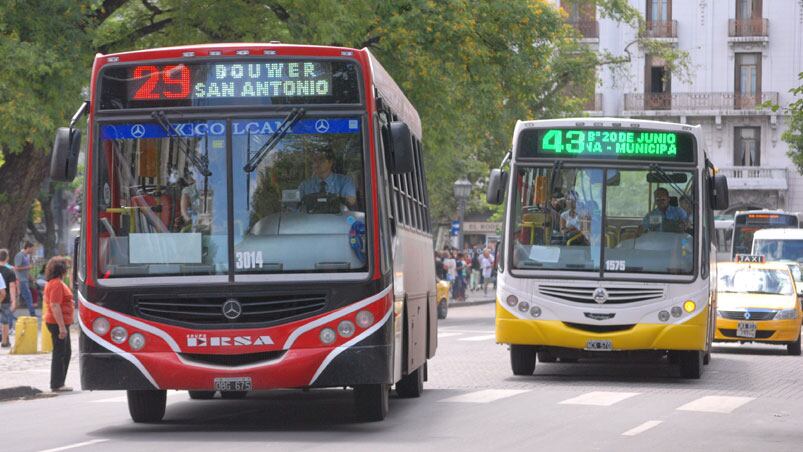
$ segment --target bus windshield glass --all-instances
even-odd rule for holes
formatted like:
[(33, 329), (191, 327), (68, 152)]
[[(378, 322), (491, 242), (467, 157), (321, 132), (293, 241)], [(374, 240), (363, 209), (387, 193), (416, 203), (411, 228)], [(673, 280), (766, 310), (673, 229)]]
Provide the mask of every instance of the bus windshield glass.
[(587, 167), (555, 169), (554, 168), (518, 168), (514, 183), (513, 238), (513, 267), (519, 269), (568, 270), (613, 273), (644, 273), (689, 275), (693, 272), (694, 252), (694, 174), (690, 171), (674, 171), (660, 172), (644, 169), (610, 169)]
[[(120, 123), (101, 125), (97, 200), (99, 221), (98, 268), (101, 278), (159, 275), (226, 274), (231, 271), (253, 273), (366, 271), (367, 251), (363, 165), (362, 121), (360, 117), (305, 117), (295, 122), (282, 139), (269, 149), (265, 144), (285, 119), (280, 116), (227, 121), (215, 120), (173, 121), (170, 132), (156, 122)], [(231, 169), (227, 165), (227, 136), (231, 136)], [(229, 183), (233, 187), (231, 199), (227, 196)], [(234, 250), (228, 247), (233, 235)]]
[(754, 293), (761, 294), (791, 295), (793, 292), (793, 284), (791, 280), (789, 272), (777, 269), (763, 269), (735, 266), (728, 266), (720, 269), (718, 275), (718, 292)]
[(734, 218), (734, 224), (732, 245), (733, 249), (732, 256), (739, 254), (749, 254), (752, 248), (753, 236), (756, 231), (761, 229), (782, 228), (798, 228), (798, 217), (794, 214), (783, 213), (779, 212), (755, 211), (753, 212), (741, 212), (736, 214)]

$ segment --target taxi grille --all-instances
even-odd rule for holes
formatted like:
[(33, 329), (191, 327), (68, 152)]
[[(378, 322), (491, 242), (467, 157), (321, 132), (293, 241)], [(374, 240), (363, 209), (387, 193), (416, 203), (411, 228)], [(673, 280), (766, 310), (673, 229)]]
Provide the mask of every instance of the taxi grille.
[[(608, 300), (603, 304), (620, 304), (641, 302), (661, 299), (665, 296), (662, 288), (615, 287), (605, 287), (608, 294)], [(588, 304), (597, 304), (593, 297), (596, 286), (580, 287), (555, 286), (551, 285), (542, 285), (538, 287), (539, 294), (560, 299), (565, 301)]]
[(717, 312), (721, 318), (732, 320), (749, 320), (753, 321), (766, 320), (772, 320), (778, 311), (776, 310), (758, 310), (736, 311), (720, 311)]
[[(754, 338), (746, 338), (737, 336), (737, 331), (734, 329), (724, 329), (720, 328), (719, 330), (721, 334), (727, 337), (732, 338), (740, 339), (748, 341)], [(755, 339), (768, 339), (774, 334), (775, 330), (757, 330)]]

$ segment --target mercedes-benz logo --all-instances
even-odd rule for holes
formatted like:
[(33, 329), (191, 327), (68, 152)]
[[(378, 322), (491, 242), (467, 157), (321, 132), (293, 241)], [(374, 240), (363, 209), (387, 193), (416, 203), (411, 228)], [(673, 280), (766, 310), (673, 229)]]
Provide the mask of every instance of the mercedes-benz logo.
[(592, 297), (595, 302), (599, 304), (601, 304), (605, 303), (608, 299), (608, 294), (607, 292), (604, 288), (600, 287), (594, 290)]
[(749, 320), (751, 317), (751, 315), (749, 311), (746, 311), (744, 314), (744, 318), (745, 320)]
[(225, 301), (222, 307), (222, 312), (225, 317), (230, 320), (235, 320), (241, 316), (242, 312), (242, 306), (240, 302), (235, 299), (229, 299)]
[(145, 134), (145, 127), (141, 124), (136, 124), (132, 126), (130, 131), (131, 135), (135, 138), (140, 138), (144, 136)]
[(325, 133), (329, 130), (330, 126), (328, 121), (324, 119), (321, 119), (315, 122), (315, 130), (319, 133)]

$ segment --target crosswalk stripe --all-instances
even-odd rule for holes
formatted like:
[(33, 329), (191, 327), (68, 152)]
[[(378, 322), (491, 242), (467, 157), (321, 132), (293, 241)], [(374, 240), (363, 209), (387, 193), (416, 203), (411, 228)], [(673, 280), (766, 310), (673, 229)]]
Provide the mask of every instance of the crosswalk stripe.
[(457, 339), (460, 341), (483, 341), (493, 339), (495, 338), (495, 334), (490, 334), (486, 335), (474, 336), (465, 338)]
[(438, 337), (439, 339), (462, 335), (462, 333), (452, 332), (448, 332), (446, 333), (438, 333)]
[(662, 423), (662, 421), (652, 420), (651, 421), (647, 421), (640, 425), (623, 433), (622, 432), (622, 436), (635, 436), (656, 426)]
[[(127, 402), (127, 395), (122, 395), (124, 396), (120, 396), (96, 400), (92, 400), (91, 403), (123, 403)], [(176, 397), (183, 395), (187, 398), (187, 393), (183, 391), (167, 391), (167, 398)]]
[(441, 400), (441, 402), (472, 403), (489, 403), (501, 399), (510, 397), (531, 391), (529, 390), (495, 389), (488, 389), (467, 393)]
[(688, 403), (676, 409), (678, 410), (703, 412), (722, 413), (727, 414), (732, 412), (741, 406), (755, 399), (751, 397), (723, 396), (705, 396)]
[(605, 406), (610, 406), (626, 399), (640, 394), (641, 393), (618, 392), (612, 392), (594, 391), (582, 395), (559, 402), (561, 404), (582, 405)]

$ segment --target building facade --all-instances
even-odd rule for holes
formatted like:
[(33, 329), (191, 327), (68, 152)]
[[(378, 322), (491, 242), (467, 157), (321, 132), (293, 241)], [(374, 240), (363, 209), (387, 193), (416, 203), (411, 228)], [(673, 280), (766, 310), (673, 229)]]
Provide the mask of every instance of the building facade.
[[(630, 45), (631, 61), (624, 69), (600, 68), (595, 94), (587, 108), (590, 116), (611, 116), (661, 120), (702, 125), (704, 140), (703, 146), (714, 164), (729, 180), (731, 207), (728, 212), (748, 208), (772, 208), (803, 212), (803, 179), (787, 155), (789, 147), (781, 138), (789, 120), (780, 109), (776, 112), (760, 106), (767, 101), (785, 108), (795, 99), (788, 91), (799, 85), (798, 74), (803, 71), (803, 0), (629, 0), (647, 18), (646, 37), (667, 42), (688, 53), (691, 71), (684, 77), (671, 73), (665, 62), (656, 56), (647, 54), (636, 45)], [(627, 46), (636, 39), (638, 31), (628, 26), (600, 17), (595, 8), (579, 0), (553, 0), (555, 4), (566, 10), (568, 19), (584, 36), (583, 41), (596, 50), (620, 55)]]

